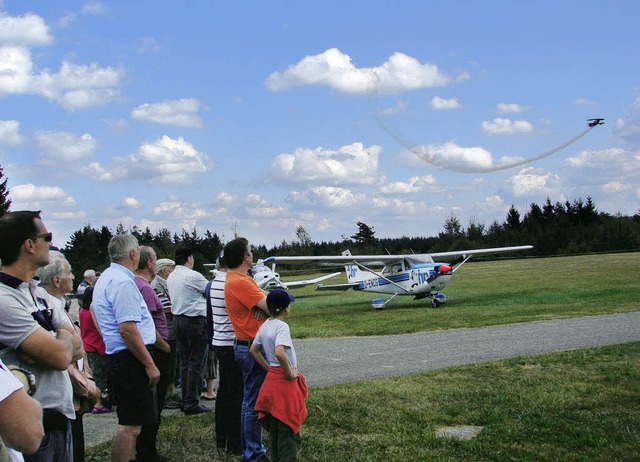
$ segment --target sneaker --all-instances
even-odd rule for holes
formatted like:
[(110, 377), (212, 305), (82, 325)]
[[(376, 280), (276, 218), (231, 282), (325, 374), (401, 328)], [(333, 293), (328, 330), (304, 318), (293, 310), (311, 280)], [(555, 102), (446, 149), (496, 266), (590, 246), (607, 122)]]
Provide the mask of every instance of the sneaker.
[(171, 399), (166, 400), (163, 406), (164, 409), (180, 409), (182, 405), (182, 404), (181, 400), (173, 398), (169, 398)]
[(185, 415), (193, 415), (210, 412), (212, 410), (208, 408), (201, 405), (198, 405), (198, 406), (192, 409), (186, 409), (183, 411)]

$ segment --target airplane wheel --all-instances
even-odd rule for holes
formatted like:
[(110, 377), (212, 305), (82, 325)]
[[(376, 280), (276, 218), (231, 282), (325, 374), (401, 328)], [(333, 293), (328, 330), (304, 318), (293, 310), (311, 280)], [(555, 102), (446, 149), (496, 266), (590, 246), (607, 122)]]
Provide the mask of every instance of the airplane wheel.
[(432, 304), (433, 308), (439, 308), (441, 304), (436, 298), (433, 298), (432, 300)]

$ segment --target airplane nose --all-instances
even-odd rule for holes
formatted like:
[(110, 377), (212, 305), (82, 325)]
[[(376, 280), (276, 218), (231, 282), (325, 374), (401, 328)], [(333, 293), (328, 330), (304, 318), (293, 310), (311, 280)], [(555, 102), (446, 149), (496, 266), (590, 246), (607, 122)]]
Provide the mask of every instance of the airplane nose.
[(445, 264), (441, 264), (439, 268), (439, 272), (442, 274), (446, 274), (450, 272), (451, 271), (451, 267)]

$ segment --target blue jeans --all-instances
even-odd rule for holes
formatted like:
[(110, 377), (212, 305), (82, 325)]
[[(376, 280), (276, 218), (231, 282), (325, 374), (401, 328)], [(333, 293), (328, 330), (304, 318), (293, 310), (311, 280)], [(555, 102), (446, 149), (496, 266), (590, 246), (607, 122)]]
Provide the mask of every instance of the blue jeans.
[(262, 430), (261, 426), (258, 422), (258, 413), (254, 410), (257, 397), (266, 375), (266, 371), (257, 363), (249, 352), (249, 346), (239, 345), (235, 344), (234, 347), (235, 358), (243, 374), (243, 390), (244, 392), (242, 404), (241, 423), (241, 435), (242, 457), (243, 462), (252, 462), (256, 461), (266, 454), (266, 449), (262, 442)]

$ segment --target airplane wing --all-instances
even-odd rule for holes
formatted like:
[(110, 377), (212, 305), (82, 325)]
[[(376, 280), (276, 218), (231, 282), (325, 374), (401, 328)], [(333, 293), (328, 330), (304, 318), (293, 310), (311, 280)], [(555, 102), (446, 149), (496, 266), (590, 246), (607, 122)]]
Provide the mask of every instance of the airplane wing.
[(340, 272), (337, 272), (326, 275), (317, 278), (305, 280), (289, 281), (285, 281), (284, 283), (289, 289), (294, 288), (298, 288), (303, 287), (307, 285), (314, 284), (339, 275), (342, 273)]
[(328, 284), (330, 285), (319, 284), (316, 288), (316, 290), (320, 291), (324, 290), (345, 291), (352, 288), (359, 286), (360, 283), (346, 283), (342, 284)]
[(343, 262), (364, 261), (371, 262), (380, 262), (382, 265), (385, 262), (399, 260), (403, 258), (403, 255), (343, 255), (339, 256), (270, 256), (264, 260), (265, 263), (274, 262), (289, 264), (299, 264), (316, 261), (323, 262), (334, 262), (338, 263)]
[(434, 258), (479, 255), (517, 251), (529, 250), (534, 247), (530, 245), (525, 245), (521, 246), (517, 246), (493, 248), (452, 251), (446, 252), (439, 252), (428, 254), (412, 254), (390, 255), (351, 255), (329, 256), (270, 256), (264, 260), (265, 263), (272, 262), (276, 262), (288, 264), (299, 264), (316, 261), (325, 262), (375, 262), (386, 263), (401, 260), (405, 258), (419, 258), (423, 256)]
[(481, 249), (467, 250), (455, 251), (432, 253), (430, 255), (432, 258), (439, 257), (462, 256), (479, 255), (497, 253), (505, 253), (515, 251), (531, 250), (534, 247), (531, 245), (525, 245), (523, 246), (517, 246), (505, 247), (493, 248)]

